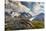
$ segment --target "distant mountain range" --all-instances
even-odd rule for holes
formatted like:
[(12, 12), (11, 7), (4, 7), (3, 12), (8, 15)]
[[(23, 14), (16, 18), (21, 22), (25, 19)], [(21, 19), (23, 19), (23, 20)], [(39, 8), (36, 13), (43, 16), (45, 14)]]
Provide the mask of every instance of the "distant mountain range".
[(44, 20), (44, 13), (39, 13), (41, 14), (37, 15), (35, 19), (37, 19), (42, 20), (40, 19)]

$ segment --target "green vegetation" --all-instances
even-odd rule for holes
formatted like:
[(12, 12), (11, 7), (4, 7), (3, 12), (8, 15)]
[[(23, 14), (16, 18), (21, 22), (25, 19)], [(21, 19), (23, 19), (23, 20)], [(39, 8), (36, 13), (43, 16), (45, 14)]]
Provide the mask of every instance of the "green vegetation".
[(33, 21), (32, 22), (33, 27), (31, 28), (36, 29), (44, 28), (44, 22), (42, 21), (35, 21), (37, 20)]

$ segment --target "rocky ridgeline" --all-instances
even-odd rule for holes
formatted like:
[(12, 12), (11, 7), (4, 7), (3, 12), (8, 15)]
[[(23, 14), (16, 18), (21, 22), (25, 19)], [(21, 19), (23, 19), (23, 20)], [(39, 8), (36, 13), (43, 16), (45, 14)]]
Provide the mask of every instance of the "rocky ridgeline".
[(10, 16), (5, 19), (6, 28), (5, 26), (6, 29), (12, 29), (10, 30), (14, 29), (12, 30), (19, 29), (23, 29), (32, 28), (31, 21), (27, 20), (29, 19), (25, 17), (20, 15), (21, 16), (17, 17), (16, 16), (13, 18)]

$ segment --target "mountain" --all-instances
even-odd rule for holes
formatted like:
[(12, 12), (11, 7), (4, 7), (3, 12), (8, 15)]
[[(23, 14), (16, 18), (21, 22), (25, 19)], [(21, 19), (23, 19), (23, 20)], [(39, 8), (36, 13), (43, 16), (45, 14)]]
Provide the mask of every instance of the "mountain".
[(35, 19), (42, 20), (44, 20), (44, 13), (39, 13), (41, 14), (37, 15)]

